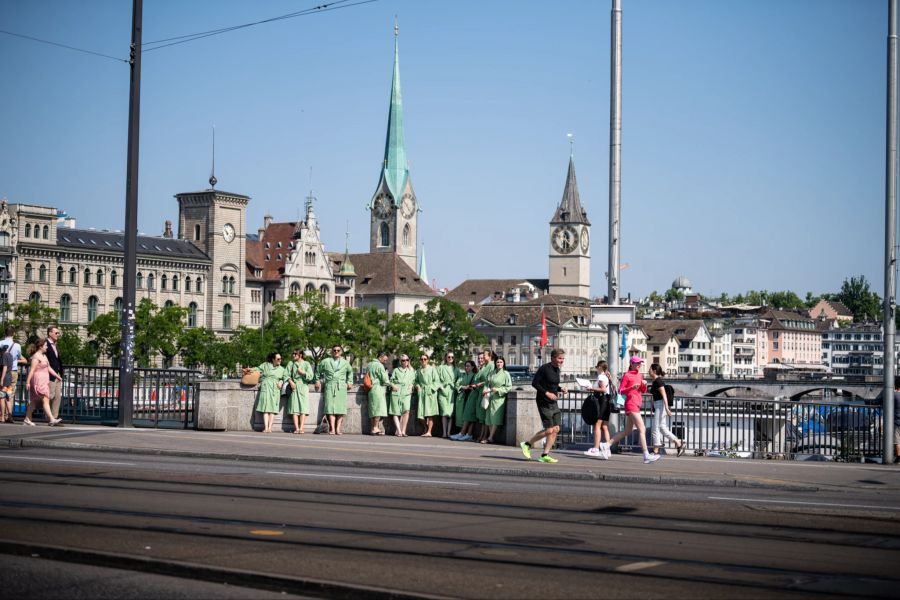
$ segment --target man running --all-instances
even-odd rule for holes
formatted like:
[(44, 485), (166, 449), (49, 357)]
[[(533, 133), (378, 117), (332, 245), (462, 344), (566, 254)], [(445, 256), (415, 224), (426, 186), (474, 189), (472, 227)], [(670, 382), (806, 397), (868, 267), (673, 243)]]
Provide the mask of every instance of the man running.
[(544, 429), (536, 433), (530, 440), (521, 442), (520, 447), (525, 457), (531, 460), (531, 450), (538, 441), (545, 439), (542, 455), (538, 460), (545, 463), (555, 463), (559, 461), (549, 455), (560, 429), (561, 421), (561, 412), (557, 402), (560, 396), (567, 393), (567, 389), (560, 386), (560, 369), (564, 362), (565, 356), (565, 351), (560, 349), (552, 349), (550, 362), (545, 364), (540, 367), (533, 378), (532, 385), (537, 391), (537, 406)]

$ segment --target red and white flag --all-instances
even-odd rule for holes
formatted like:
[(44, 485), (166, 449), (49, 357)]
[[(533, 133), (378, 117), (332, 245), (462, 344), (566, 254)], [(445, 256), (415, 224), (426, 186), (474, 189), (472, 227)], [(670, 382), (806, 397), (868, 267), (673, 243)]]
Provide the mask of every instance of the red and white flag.
[(542, 348), (548, 344), (548, 339), (544, 307), (545, 306), (541, 305), (541, 332), (540, 347)]

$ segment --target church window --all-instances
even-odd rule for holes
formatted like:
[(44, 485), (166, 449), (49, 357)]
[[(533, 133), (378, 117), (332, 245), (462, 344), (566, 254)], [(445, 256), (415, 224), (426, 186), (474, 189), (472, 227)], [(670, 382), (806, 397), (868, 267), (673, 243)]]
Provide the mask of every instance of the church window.
[(33, 269), (32, 264), (28, 263), (25, 266), (25, 281), (31, 281), (32, 279), (33, 273)]
[(62, 266), (58, 266), (57, 269), (57, 275), (56, 282), (61, 285), (64, 281), (64, 270)]
[(46, 281), (47, 269), (45, 265), (41, 264), (38, 271), (39, 271), (39, 280), (40, 282), (44, 282)]
[(49, 239), (49, 226), (45, 225), (43, 228), (42, 234), (42, 238), (46, 240)]
[(87, 322), (92, 323), (96, 319), (98, 311), (98, 304), (99, 302), (97, 296), (90, 296), (88, 300), (87, 307)]
[(71, 297), (67, 294), (63, 294), (60, 299), (60, 322), (71, 322)]
[(91, 283), (91, 270), (86, 268), (83, 273), (83, 281), (85, 286), (90, 285)]
[(102, 269), (98, 269), (95, 277), (96, 285), (101, 286), (105, 285), (104, 284), (104, 272)]
[(229, 330), (232, 326), (232, 308), (230, 304), (225, 304), (223, 308), (223, 329)]
[(410, 242), (410, 238), (411, 230), (409, 224), (405, 224), (403, 230), (403, 245), (407, 247), (411, 246)]
[(222, 293), (224, 294), (228, 293), (228, 277), (223, 275), (222, 280)]
[(298, 296), (300, 293), (300, 287), (299, 283), (295, 283), (297, 282), (291, 284), (290, 289), (290, 295), (293, 296)]
[(387, 223), (382, 223), (380, 227), (380, 246), (385, 247), (390, 246), (390, 231)]
[(197, 327), (197, 305), (195, 302), (191, 302), (188, 308), (187, 323), (188, 327)]
[(31, 224), (27, 223), (25, 226), (24, 235), (24, 237), (31, 237)]
[(198, 242), (201, 238), (201, 225), (199, 224), (195, 224), (194, 229), (194, 240)]
[(231, 277), (229, 277), (228, 293), (230, 294), (234, 294), (235, 292), (235, 279), (232, 275)]

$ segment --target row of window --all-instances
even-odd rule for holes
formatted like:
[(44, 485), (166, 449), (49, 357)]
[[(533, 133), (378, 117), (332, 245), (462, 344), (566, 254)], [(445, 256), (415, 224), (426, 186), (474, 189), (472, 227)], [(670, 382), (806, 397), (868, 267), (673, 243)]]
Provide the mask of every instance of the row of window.
[[(45, 225), (41, 226), (36, 224), (32, 227), (31, 223), (26, 223), (24, 229), (24, 237), (27, 238), (41, 239), (48, 240), (50, 229), (49, 225)], [(32, 237), (32, 231), (34, 235)]]
[[(105, 273), (103, 269), (97, 269), (95, 273), (89, 268), (85, 268), (83, 272), (83, 285), (88, 286), (92, 285), (101, 286), (105, 285)], [(68, 282), (73, 285), (77, 284), (77, 270), (74, 266), (69, 269), (66, 276), (66, 272), (62, 266), (58, 266), (56, 273), (56, 283), (61, 284)], [(170, 278), (165, 274), (160, 277), (160, 289), (164, 291), (179, 291), (180, 280), (178, 275), (174, 275)], [(198, 277), (194, 281), (189, 275), (185, 279), (185, 291), (190, 292), (202, 293), (203, 289), (202, 277)], [(34, 280), (34, 268), (30, 263), (26, 263), (24, 270), (24, 281), (29, 282)], [(37, 268), (38, 281), (44, 283), (47, 279), (47, 267), (42, 264)], [(154, 273), (149, 273), (146, 278), (146, 285), (148, 290), (155, 290), (156, 280)], [(234, 278), (230, 277), (230, 282), (223, 278), (223, 293), (229, 289), (234, 293)], [(110, 283), (113, 288), (119, 286), (117, 270), (111, 270), (110, 275)], [(141, 289), (144, 285), (144, 275), (139, 271), (136, 276), (136, 288)]]
[[(380, 247), (386, 247), (390, 246), (390, 229), (387, 223), (383, 222), (380, 227)], [(409, 224), (405, 224), (402, 233), (402, 245), (407, 247), (411, 245), (411, 239), (410, 241), (411, 231)]]

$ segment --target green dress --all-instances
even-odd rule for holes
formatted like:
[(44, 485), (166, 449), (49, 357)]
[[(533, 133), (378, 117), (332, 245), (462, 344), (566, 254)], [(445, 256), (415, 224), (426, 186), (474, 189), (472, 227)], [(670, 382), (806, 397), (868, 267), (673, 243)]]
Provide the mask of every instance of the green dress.
[(445, 364), (443, 364), (436, 368), (438, 376), (439, 384), (437, 391), (438, 412), (442, 416), (452, 416), (454, 412), (455, 382), (460, 372), (457, 367)]
[(512, 387), (511, 378), (508, 371), (504, 369), (492, 374), (486, 385), (493, 390), (490, 395), (488, 408), (486, 412), (485, 424), (493, 426), (498, 426), (504, 424), (506, 398)]
[(410, 367), (406, 368), (398, 368), (393, 369), (390, 378), (390, 382), (398, 387), (398, 391), (392, 391), (389, 408), (389, 414), (399, 416), (410, 411), (411, 403), (412, 389), (415, 381), (416, 371)]
[(323, 381), (322, 391), (324, 403), (324, 415), (345, 415), (347, 411), (347, 386), (353, 382), (353, 374), (351, 364), (345, 359), (341, 358), (336, 361), (332, 358), (326, 358), (320, 362), (316, 371), (316, 378)]
[(378, 417), (387, 417), (386, 386), (390, 384), (390, 380), (382, 363), (376, 359), (367, 364), (367, 370), (372, 382), (372, 387), (368, 393), (368, 408), (369, 418)]
[(289, 362), (286, 368), (288, 377), (294, 382), (295, 386), (289, 398), (287, 405), (287, 413), (292, 415), (297, 414), (309, 415), (309, 405), (308, 398), (309, 390), (308, 385), (315, 380), (315, 375), (311, 364), (305, 360), (301, 359), (302, 360)]
[(261, 373), (259, 387), (258, 401), (256, 411), (263, 413), (270, 413), (277, 414), (280, 409), (280, 403), (281, 391), (280, 384), (287, 379), (287, 373), (283, 366), (275, 366), (267, 361), (254, 369)]
[(431, 365), (417, 370), (415, 381), (418, 400), (417, 415), (420, 419), (437, 415), (438, 413), (437, 391), (439, 384), (437, 369)]
[(471, 384), (475, 377), (475, 373), (467, 373), (461, 371), (455, 382), (456, 397), (455, 404), (455, 423), (459, 428), (467, 421), (475, 421), (474, 404), (472, 406), (472, 413), (470, 419), (466, 410), (468, 406), (468, 397), (471, 395), (469, 390), (462, 390), (463, 387)]
[[(481, 387), (473, 391), (477, 394), (477, 400), (475, 404), (475, 414), (477, 422), (481, 423), (485, 423), (486, 411), (482, 406), (482, 395), (484, 388)], [(478, 372), (475, 377), (474, 382), (475, 384), (482, 383), (487, 383), (495, 368), (492, 362), (484, 365)]]

